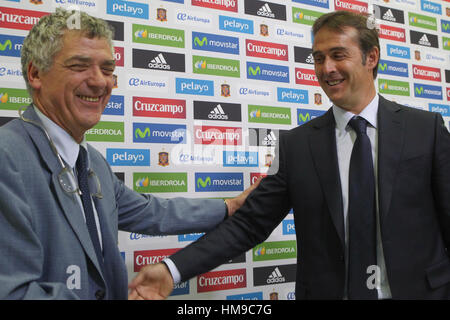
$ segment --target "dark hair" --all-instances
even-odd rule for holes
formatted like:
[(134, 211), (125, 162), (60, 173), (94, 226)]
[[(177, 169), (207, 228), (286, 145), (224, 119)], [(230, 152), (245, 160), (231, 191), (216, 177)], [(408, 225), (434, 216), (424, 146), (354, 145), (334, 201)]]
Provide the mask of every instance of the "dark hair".
[[(365, 64), (367, 54), (376, 46), (380, 52), (378, 32), (376, 27), (374, 21), (369, 20), (367, 16), (347, 11), (337, 11), (321, 15), (314, 23), (312, 28), (314, 36), (321, 28), (325, 27), (343, 33), (345, 27), (351, 27), (356, 29), (358, 33), (358, 40), (363, 59), (363, 64)], [(378, 62), (377, 65), (373, 70), (373, 78), (376, 78), (378, 70)]]

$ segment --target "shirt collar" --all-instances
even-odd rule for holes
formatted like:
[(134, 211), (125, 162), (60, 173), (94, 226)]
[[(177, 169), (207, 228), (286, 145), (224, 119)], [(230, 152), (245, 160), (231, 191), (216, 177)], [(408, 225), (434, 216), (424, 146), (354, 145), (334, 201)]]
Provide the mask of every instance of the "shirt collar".
[(34, 106), (34, 110), (35, 110), (44, 127), (47, 131), (54, 144), (57, 151), (61, 156), (64, 161), (72, 168), (74, 168), (79, 153), (79, 149), (80, 145), (84, 147), (87, 151), (87, 145), (85, 137), (83, 137), (83, 141), (79, 144), (74, 140), (72, 136), (42, 113), (38, 108)]
[[(364, 118), (372, 127), (377, 128), (377, 115), (379, 100), (379, 96), (377, 93), (372, 100), (363, 110), (358, 116)], [(332, 109), (333, 107), (333, 113), (336, 123), (336, 128), (342, 132), (345, 131), (349, 121), (356, 115), (333, 104)]]

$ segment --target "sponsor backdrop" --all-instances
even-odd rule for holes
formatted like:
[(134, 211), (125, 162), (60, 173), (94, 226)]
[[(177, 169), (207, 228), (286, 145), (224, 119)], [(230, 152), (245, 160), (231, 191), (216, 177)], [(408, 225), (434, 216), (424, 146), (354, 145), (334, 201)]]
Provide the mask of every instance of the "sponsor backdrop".
[[(32, 102), (25, 89), (20, 66), (20, 50), (27, 31), (44, 15), (59, 7), (69, 8), (74, 6), (107, 20), (115, 29), (114, 43), (117, 66), (117, 83), (100, 123), (86, 133), (88, 141), (101, 151), (119, 177), (131, 188), (142, 193), (151, 193), (163, 197), (233, 197), (246, 188), (272, 164), (280, 132), (302, 124), (322, 114), (330, 107), (330, 103), (319, 86), (313, 69), (311, 24), (322, 14), (334, 10), (347, 10), (376, 13), (374, 23), (380, 30), (382, 58), (376, 83), (377, 89), (389, 99), (417, 108), (442, 113), (448, 127), (450, 115), (450, 1), (380, 0), (367, 1), (345, 0), (270, 0), (169, 0), (165, 1), (79, 0), (0, 0), (0, 125), (18, 116), (17, 108)], [(177, 286), (169, 299), (293, 299), (297, 253), (293, 217), (291, 212), (265, 242), (218, 268)], [(121, 232), (119, 246), (128, 269), (130, 280), (146, 264), (158, 262), (201, 236), (197, 234), (160, 237)]]

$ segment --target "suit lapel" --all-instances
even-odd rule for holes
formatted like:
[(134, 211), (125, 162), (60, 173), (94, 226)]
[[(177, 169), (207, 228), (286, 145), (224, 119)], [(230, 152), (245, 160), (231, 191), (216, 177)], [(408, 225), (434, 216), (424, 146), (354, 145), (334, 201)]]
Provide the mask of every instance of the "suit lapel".
[[(61, 165), (52, 149), (48, 140), (44, 132), (38, 126), (23, 121), (23, 126), (36, 146), (36, 148), (50, 172), (52, 177), (51, 182), (51, 188), (55, 191), (55, 195), (66, 218), (80, 242), (86, 253), (97, 268), (101, 272), (94, 248), (91, 241), (82, 212), (74, 194), (67, 194), (61, 187), (59, 181), (59, 175), (62, 169)], [(28, 108), (23, 115), (25, 119), (29, 119), (39, 123), (41, 123), (37, 115), (32, 108)]]
[(309, 143), (315, 167), (324, 191), (324, 195), (334, 224), (344, 249), (345, 237), (344, 227), (342, 195), (338, 164), (335, 133), (335, 122), (331, 107), (322, 117), (318, 118), (313, 127), (313, 132), (309, 137)]
[(379, 201), (379, 210), (381, 222), (385, 219), (389, 210), (393, 190), (393, 186), (395, 179), (404, 142), (404, 121), (401, 115), (403, 111), (398, 105), (387, 100), (380, 96), (378, 115), (378, 179)]

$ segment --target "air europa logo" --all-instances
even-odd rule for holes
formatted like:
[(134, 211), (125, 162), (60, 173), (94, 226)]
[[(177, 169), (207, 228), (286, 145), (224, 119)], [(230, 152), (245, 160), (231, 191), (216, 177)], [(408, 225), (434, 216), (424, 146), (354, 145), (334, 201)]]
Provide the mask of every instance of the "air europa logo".
[(234, 289), (241, 288), (245, 288), (247, 285), (246, 273), (246, 269), (236, 269), (232, 270), (216, 271), (206, 273), (198, 276), (197, 281), (197, 291), (198, 293), (222, 290)]
[(246, 39), (246, 55), (249, 56), (264, 58), (271, 59), (286, 61), (288, 60), (288, 45), (277, 44), (269, 42), (258, 41), (254, 40)]
[(50, 13), (38, 11), (24, 10), (5, 7), (0, 7), (0, 28), (7, 28), (25, 30), (30, 30), (34, 25), (38, 23), (41, 17), (49, 14)]

